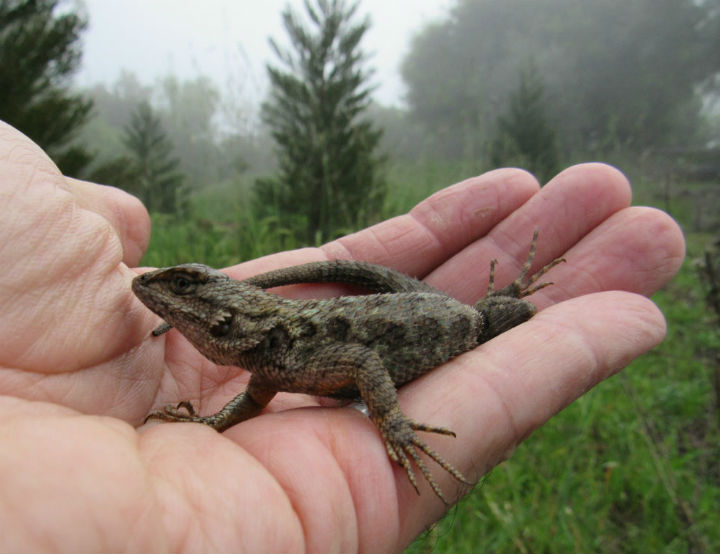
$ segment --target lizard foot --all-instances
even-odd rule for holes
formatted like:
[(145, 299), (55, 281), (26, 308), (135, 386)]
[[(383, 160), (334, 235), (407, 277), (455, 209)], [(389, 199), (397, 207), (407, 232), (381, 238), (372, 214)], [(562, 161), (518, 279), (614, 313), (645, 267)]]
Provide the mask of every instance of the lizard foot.
[(377, 422), (384, 440), (389, 457), (404, 468), (412, 485), (419, 494), (419, 490), (410, 461), (410, 457), (420, 470), (437, 496), (446, 504), (448, 504), (440, 488), (432, 476), (423, 460), (419, 455), (418, 450), (423, 452), (449, 473), (457, 480), (468, 485), (473, 485), (462, 474), (436, 452), (428, 446), (416, 435), (415, 431), (431, 432), (455, 437), (455, 433), (445, 428), (428, 426), (414, 421), (406, 416), (397, 409), (387, 414), (381, 422)]
[(154, 419), (173, 422), (177, 421), (205, 423), (208, 424), (207, 420), (208, 418), (197, 415), (197, 414), (192, 404), (188, 401), (183, 401), (175, 405), (166, 405), (165, 407), (158, 411), (150, 413), (145, 419), (144, 424), (149, 420)]
[(566, 262), (565, 258), (557, 258), (546, 265), (528, 278), (527, 282), (524, 282), (527, 275), (531, 267), (535, 254), (538, 232), (536, 229), (532, 239), (528, 257), (522, 268), (520, 275), (511, 283), (502, 289), (494, 290), (494, 276), (497, 260), (492, 260), (490, 266), (490, 270), (488, 290), (485, 298), (496, 296), (505, 296), (519, 299), (530, 295), (544, 288), (553, 284), (552, 282), (544, 282), (532, 287), (536, 282), (553, 267), (561, 263)]

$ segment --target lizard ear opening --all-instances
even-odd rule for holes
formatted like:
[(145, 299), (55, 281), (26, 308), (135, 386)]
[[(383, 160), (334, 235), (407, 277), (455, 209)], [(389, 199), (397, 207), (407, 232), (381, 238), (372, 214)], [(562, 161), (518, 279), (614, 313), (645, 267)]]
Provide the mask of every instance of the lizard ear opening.
[(210, 328), (210, 334), (214, 337), (219, 338), (227, 335), (230, 331), (232, 323), (233, 318), (231, 314), (223, 314), (223, 317), (217, 320)]

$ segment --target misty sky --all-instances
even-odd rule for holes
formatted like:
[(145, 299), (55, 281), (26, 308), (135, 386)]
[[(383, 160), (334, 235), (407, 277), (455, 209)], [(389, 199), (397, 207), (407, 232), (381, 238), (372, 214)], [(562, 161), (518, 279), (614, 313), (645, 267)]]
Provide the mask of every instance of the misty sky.
[[(267, 41), (270, 35), (283, 44), (285, 37), (279, 12), (289, 3), (298, 13), (303, 11), (303, 0), (192, 0), (180, 2), (175, 0), (84, 0), (89, 19), (89, 27), (83, 36), (83, 65), (75, 79), (80, 86), (89, 86), (101, 82), (112, 84), (123, 69), (131, 71), (145, 84), (153, 84), (156, 78), (172, 73), (184, 80), (202, 75), (210, 77), (223, 93), (233, 93), (250, 102), (258, 102), (266, 90), (265, 62), (275, 60)], [(376, 69), (374, 83), (378, 85), (374, 98), (386, 105), (401, 104), (404, 91), (399, 72), (399, 65), (409, 46), (410, 37), (427, 23), (445, 17), (454, 0), (361, 0), (358, 15), (369, 14), (373, 25), (364, 38), (363, 49), (372, 55), (368, 64)]]

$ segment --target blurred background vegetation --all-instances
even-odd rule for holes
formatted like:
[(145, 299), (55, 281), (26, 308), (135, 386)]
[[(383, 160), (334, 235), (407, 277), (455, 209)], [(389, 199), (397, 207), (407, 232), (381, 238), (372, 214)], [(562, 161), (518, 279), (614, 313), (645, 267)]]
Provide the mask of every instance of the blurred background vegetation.
[(153, 219), (152, 243), (143, 263), (154, 267), (193, 261), (221, 267), (279, 250), (320, 243), (405, 211), (436, 190), (494, 167), (512, 165), (529, 169), (543, 182), (569, 163), (602, 160), (622, 168), (634, 184), (634, 203), (658, 206), (680, 221), (688, 241), (688, 258), (677, 279), (654, 297), (669, 321), (668, 338), (662, 345), (558, 415), (519, 448), (512, 459), (495, 469), (460, 505), (410, 547), (410, 552), (546, 551), (707, 552), (720, 551), (720, 44), (720, 0), (455, 0), (446, 17), (429, 23), (415, 35), (400, 70), (408, 91), (405, 107), (387, 107), (374, 102), (372, 62), (363, 49), (363, 37), (370, 24), (361, 2), (310, 0), (301, 14), (287, 8), (281, 14), (289, 46), (271, 37), (276, 59), (267, 66), (271, 86), (259, 112), (224, 94), (208, 78), (182, 80), (170, 73), (148, 86), (127, 70), (114, 82), (80, 90), (72, 81), (82, 58), (82, 36), (90, 17), (80, 7), (57, 0), (0, 0), (0, 117), (28, 135), (47, 151), (65, 174), (121, 187), (142, 198)]

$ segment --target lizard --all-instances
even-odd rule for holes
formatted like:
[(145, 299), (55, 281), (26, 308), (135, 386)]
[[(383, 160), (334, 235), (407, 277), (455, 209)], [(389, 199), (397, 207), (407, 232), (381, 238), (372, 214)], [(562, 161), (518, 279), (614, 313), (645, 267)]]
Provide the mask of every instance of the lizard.
[[(252, 372), (248, 387), (216, 413), (200, 417), (190, 402), (184, 401), (149, 414), (146, 419), (203, 423), (221, 432), (260, 413), (278, 391), (363, 400), (370, 417), (379, 430), (390, 458), (404, 468), (413, 487), (420, 493), (410, 459), (417, 465), (437, 496), (448, 504), (441, 490), (418, 452), (422, 451), (457, 480), (470, 486), (466, 477), (420, 439), (416, 431), (456, 436), (451, 430), (419, 423), (406, 416), (398, 407), (397, 388), (453, 358), (530, 319), (538, 310), (523, 298), (553, 283), (536, 283), (541, 276), (565, 259), (557, 258), (529, 277), (538, 234), (535, 230), (527, 259), (517, 279), (499, 291), (494, 289), (495, 260), (491, 261), (487, 294), (472, 307), (423, 282), (392, 269), (367, 262), (342, 260), (315, 262), (280, 269), (238, 281), (209, 266), (192, 263), (149, 271), (134, 278), (131, 287), (137, 298), (165, 321), (152, 332), (155, 337), (175, 327), (197, 350), (214, 363), (241, 367)], [(360, 286), (371, 294), (320, 299), (292, 300), (264, 290), (294, 283), (334, 282)]]

